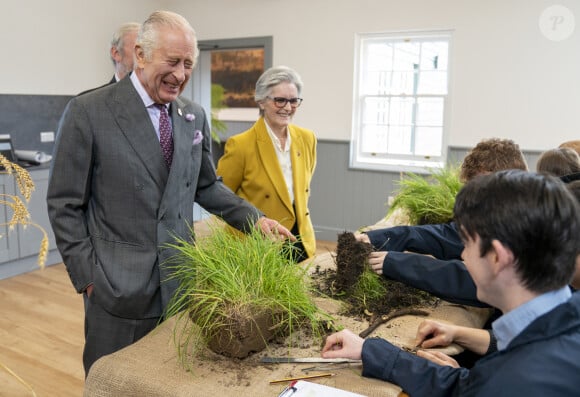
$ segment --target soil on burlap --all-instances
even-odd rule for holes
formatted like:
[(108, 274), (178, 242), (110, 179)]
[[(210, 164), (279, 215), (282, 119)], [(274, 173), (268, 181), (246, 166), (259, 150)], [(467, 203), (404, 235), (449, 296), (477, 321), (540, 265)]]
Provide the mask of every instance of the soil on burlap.
[(402, 308), (425, 308), (434, 307), (438, 304), (439, 299), (425, 292), (399, 282), (380, 277), (380, 282), (385, 286), (387, 293), (375, 299), (367, 299), (363, 302), (352, 295), (353, 289), (360, 276), (368, 265), (367, 258), (373, 250), (371, 244), (357, 241), (352, 233), (346, 232), (338, 235), (336, 262), (336, 269), (315, 269), (312, 276), (315, 288), (324, 295), (347, 303), (343, 314), (357, 318), (387, 314)]

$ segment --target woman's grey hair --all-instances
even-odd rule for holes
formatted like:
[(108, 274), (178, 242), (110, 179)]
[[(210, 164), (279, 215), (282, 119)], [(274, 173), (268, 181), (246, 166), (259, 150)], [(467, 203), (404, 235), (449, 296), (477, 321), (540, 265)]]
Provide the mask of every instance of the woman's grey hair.
[[(295, 85), (297, 89), (298, 95), (300, 97), (303, 85), (301, 78), (294, 70), (286, 66), (278, 66), (267, 69), (260, 77), (256, 83), (255, 94), (255, 102), (260, 103), (266, 99), (270, 94), (273, 87), (283, 82), (287, 82)], [(260, 115), (263, 115), (263, 110), (260, 108)]]
[[(110, 48), (116, 48), (123, 56), (125, 55), (123, 52), (125, 36), (130, 33), (137, 33), (142, 25), (135, 22), (129, 22), (121, 25), (114, 33), (110, 44)], [(115, 61), (111, 55), (111, 59), (114, 65), (116, 65)]]
[(194, 46), (194, 67), (197, 60), (199, 53), (196, 34), (194, 29), (184, 17), (176, 13), (169, 11), (154, 11), (142, 25), (137, 39), (137, 43), (143, 50), (144, 56), (146, 60), (151, 60), (152, 55), (157, 46), (157, 35), (159, 27), (167, 27), (181, 29), (190, 33), (192, 37)]

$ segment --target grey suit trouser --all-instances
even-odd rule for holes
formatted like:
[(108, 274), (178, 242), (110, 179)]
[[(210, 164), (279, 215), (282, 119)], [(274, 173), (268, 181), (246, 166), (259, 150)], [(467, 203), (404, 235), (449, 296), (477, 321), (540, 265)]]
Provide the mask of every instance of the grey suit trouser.
[(108, 354), (113, 353), (139, 340), (157, 326), (160, 318), (134, 319), (129, 319), (118, 317), (108, 312), (94, 301), (94, 296), (95, 290), (88, 299), (83, 293), (85, 306), (85, 344), (83, 354), (83, 363), (85, 371), (85, 377), (88, 376), (89, 370), (93, 363), (101, 357)]

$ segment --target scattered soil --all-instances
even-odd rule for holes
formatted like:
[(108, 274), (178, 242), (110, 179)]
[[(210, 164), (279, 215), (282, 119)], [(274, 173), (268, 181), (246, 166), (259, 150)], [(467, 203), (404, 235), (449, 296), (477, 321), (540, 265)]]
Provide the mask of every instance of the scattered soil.
[(357, 241), (352, 233), (346, 232), (338, 236), (337, 244), (336, 269), (314, 269), (312, 276), (315, 287), (321, 294), (346, 303), (342, 314), (359, 319), (366, 318), (373, 319), (378, 316), (391, 313), (402, 308), (428, 308), (437, 306), (439, 299), (425, 292), (399, 282), (381, 277), (377, 277), (378, 281), (387, 292), (376, 297), (368, 296), (362, 299), (354, 294), (354, 289), (359, 278), (368, 265), (367, 261), (368, 255), (374, 250), (370, 244)]

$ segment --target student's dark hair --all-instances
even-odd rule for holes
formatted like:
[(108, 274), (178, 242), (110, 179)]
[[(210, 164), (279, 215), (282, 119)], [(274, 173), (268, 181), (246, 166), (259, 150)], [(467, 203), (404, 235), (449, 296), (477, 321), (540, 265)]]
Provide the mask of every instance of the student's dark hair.
[(536, 167), (537, 171), (554, 175), (560, 177), (572, 174), (580, 173), (580, 155), (573, 149), (565, 147), (548, 150), (542, 153), (537, 162)]
[(566, 184), (568, 190), (570, 190), (572, 194), (577, 200), (580, 204), (580, 180), (575, 180), (573, 181)]
[(509, 170), (486, 175), (479, 176), (467, 183), (457, 195), (454, 209), (455, 217), (463, 240), (474, 239), (477, 234), (480, 238), (480, 253), (482, 257), (491, 249), (492, 241), (497, 240), (512, 251), (516, 265), (516, 271), (523, 285), (532, 292), (541, 293), (560, 288), (568, 284), (574, 272), (576, 258), (580, 253), (580, 204), (563, 182), (553, 176), (514, 170)]

